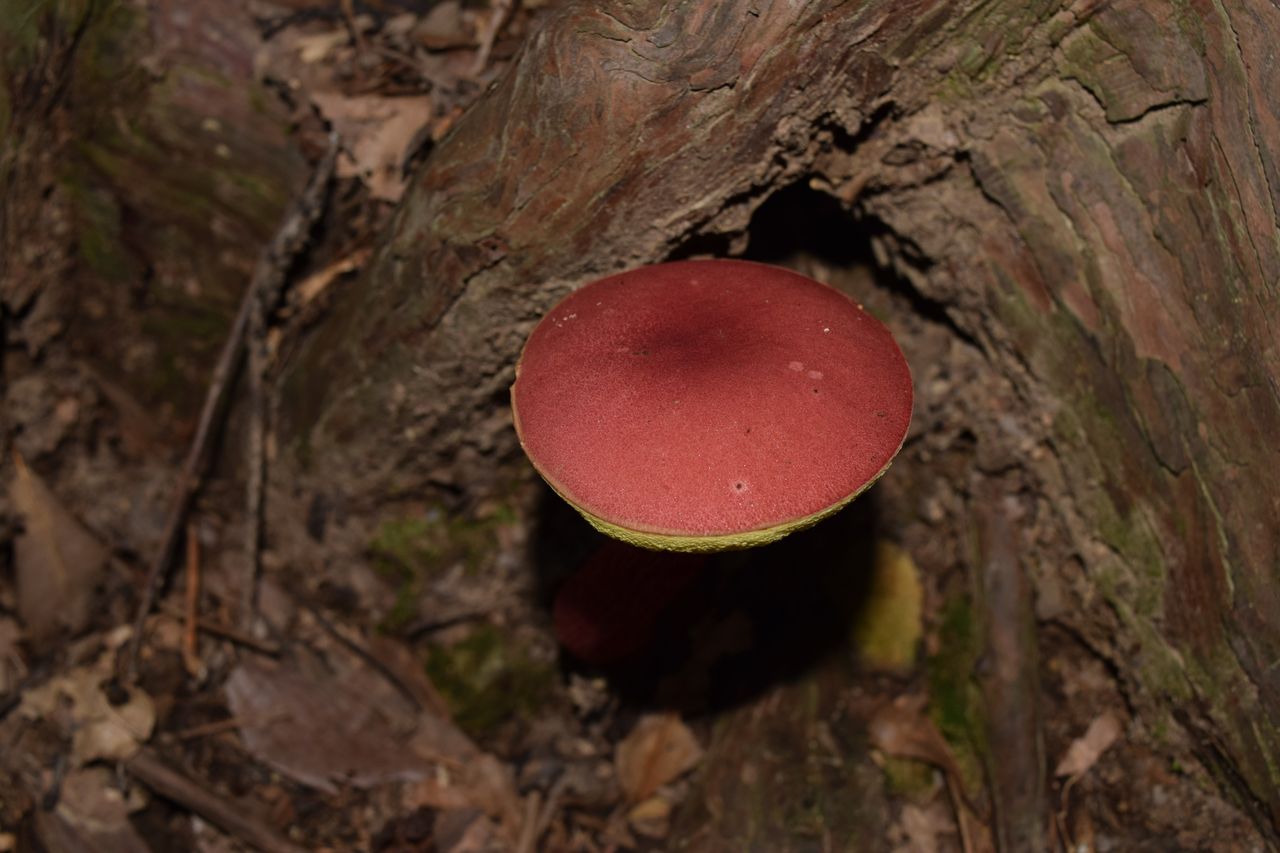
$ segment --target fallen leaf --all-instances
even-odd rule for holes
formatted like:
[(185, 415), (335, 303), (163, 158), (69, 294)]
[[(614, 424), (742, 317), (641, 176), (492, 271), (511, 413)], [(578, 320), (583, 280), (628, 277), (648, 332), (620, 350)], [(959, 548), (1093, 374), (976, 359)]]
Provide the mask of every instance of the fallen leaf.
[(457, 0), (443, 0), (432, 7), (410, 31), (410, 37), (426, 48), (433, 50), (441, 50), (472, 46), (476, 42), (474, 29), (462, 14), (462, 4)]
[(325, 792), (336, 792), (340, 780), (365, 789), (392, 780), (415, 781), (434, 773), (438, 756), (425, 756), (411, 746), (410, 735), (398, 732), (367, 694), (338, 681), (315, 679), (287, 665), (273, 666), (248, 660), (236, 667), (225, 684), (228, 706), (234, 716), (241, 721), (240, 731), (245, 747), (259, 759), (293, 780)]
[(350, 38), (346, 28), (326, 32), (303, 35), (296, 38), (295, 45), (302, 63), (313, 64), (325, 59), (333, 49), (348, 42)]
[(660, 796), (653, 796), (638, 803), (627, 812), (627, 819), (631, 828), (640, 835), (653, 839), (661, 839), (669, 834), (672, 803)]
[(943, 771), (952, 794), (961, 797), (970, 808), (975, 808), (966, 788), (963, 774), (948, 743), (934, 723), (923, 711), (926, 701), (925, 697), (904, 695), (891, 702), (883, 703), (873, 714), (868, 723), (868, 732), (871, 745), (887, 755), (924, 761)]
[(514, 773), (510, 765), (489, 754), (484, 754), (468, 764), (463, 775), (464, 782), (470, 791), (473, 804), (491, 817), (496, 818), (504, 828), (516, 835), (523, 818), (523, 803), (516, 788)]
[(343, 140), (344, 152), (337, 162), (338, 177), (358, 177), (365, 183), (373, 197), (392, 202), (399, 201), (405, 186), (403, 167), (421, 130), (431, 119), (433, 112), (431, 98), (424, 96), (386, 97), (371, 95), (352, 97), (336, 93), (321, 92), (310, 95), (313, 103), (337, 131)]
[(1122, 724), (1118, 716), (1112, 711), (1106, 711), (1092, 721), (1084, 734), (1072, 742), (1055, 769), (1055, 777), (1075, 777), (1083, 774), (1093, 767), (1099, 759), (1119, 738), (1122, 732)]
[(104, 766), (70, 771), (63, 781), (57, 806), (53, 811), (37, 810), (35, 827), (37, 835), (49, 853), (81, 853), (90, 849), (96, 853), (147, 853), (151, 849), (136, 832), (129, 820), (129, 814), (145, 806), (136, 788), (129, 799), (122, 793), (112, 771)]
[(922, 711), (922, 702), (916, 697), (901, 697), (893, 702), (886, 703), (875, 712), (868, 724), (868, 731), (871, 743), (874, 747), (891, 756), (914, 759), (926, 762), (942, 770), (958, 782), (961, 778), (954, 756), (949, 746), (933, 722)]
[(63, 505), (36, 474), (28, 468), (21, 456), (14, 453), (16, 474), (10, 485), (10, 496), (23, 521), (24, 528), (13, 543), (18, 595), (18, 613), (32, 642), (41, 647), (63, 630), (75, 634), (88, 624), (95, 587), (106, 559), (105, 549)]
[(943, 800), (936, 800), (924, 807), (909, 803), (902, 808), (899, 824), (904, 841), (894, 848), (894, 853), (937, 853), (940, 848), (938, 835), (958, 835), (958, 831), (950, 810)]
[(441, 853), (491, 853), (491, 851), (510, 849), (510, 844), (504, 841), (494, 823), (484, 815), (474, 812), (455, 812), (438, 817), (432, 839)]
[(11, 618), (4, 616), (0, 618), (0, 696), (4, 696), (12, 692), (26, 675), (28, 671), (18, 645), (22, 635), (22, 631), (17, 622)]
[(81, 367), (89, 376), (110, 405), (115, 409), (116, 417), (115, 424), (119, 434), (121, 447), (127, 455), (136, 458), (142, 457), (151, 452), (157, 444), (156, 430), (153, 420), (154, 413), (150, 412), (131, 394), (124, 388), (112, 382), (96, 370), (87, 366)]
[(615, 756), (615, 765), (620, 785), (628, 801), (634, 803), (647, 799), (660, 787), (674, 780), (695, 766), (702, 757), (702, 750), (691, 730), (674, 714), (651, 714), (642, 718), (631, 732), (618, 744)]
[(366, 263), (372, 253), (371, 249), (363, 248), (355, 251), (307, 277), (290, 289), (290, 299), (300, 305), (307, 305), (324, 292), (334, 280), (359, 269)]
[(130, 634), (130, 628), (124, 627), (109, 634), (107, 647), (93, 664), (76, 667), (23, 694), (19, 710), (28, 720), (45, 719), (60, 724), (71, 733), (71, 767), (79, 767), (96, 760), (124, 761), (135, 755), (154, 730), (156, 719), (154, 706), (149, 696), (137, 687), (128, 687), (114, 680), (116, 650)]

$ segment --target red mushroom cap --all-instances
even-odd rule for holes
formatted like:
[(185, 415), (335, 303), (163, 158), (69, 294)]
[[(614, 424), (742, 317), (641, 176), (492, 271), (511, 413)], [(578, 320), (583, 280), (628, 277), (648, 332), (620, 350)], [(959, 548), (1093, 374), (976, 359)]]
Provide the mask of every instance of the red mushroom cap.
[(604, 533), (646, 547), (690, 552), (760, 545), (812, 524), (845, 505), (880, 476), (901, 446), (909, 426), (913, 395), (909, 367), (887, 328), (840, 292), (788, 270), (738, 260), (677, 262), (641, 268), (590, 283), (562, 300), (532, 331), (518, 366), (511, 397), (517, 434), (532, 463), (552, 487)]

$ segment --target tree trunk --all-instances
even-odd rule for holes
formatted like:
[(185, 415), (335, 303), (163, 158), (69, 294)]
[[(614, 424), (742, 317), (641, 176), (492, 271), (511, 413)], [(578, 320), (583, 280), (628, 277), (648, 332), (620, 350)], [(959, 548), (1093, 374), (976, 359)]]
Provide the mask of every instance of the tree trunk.
[[(523, 335), (554, 299), (594, 277), (640, 263), (708, 254), (758, 257), (800, 265), (883, 306), (913, 365), (919, 401), (908, 446), (880, 490), (888, 528), (941, 583), (941, 595), (971, 603), (977, 630), (974, 656), (999, 836), (1006, 849), (1038, 848), (1046, 816), (1042, 665), (1036, 634), (1065, 631), (1114, 669), (1140, 729), (1172, 751), (1190, 747), (1273, 840), (1280, 837), (1280, 507), (1272, 475), (1279, 465), (1280, 162), (1280, 74), (1270, 55), (1280, 38), (1280, 10), (1270, 3), (1038, 2), (789, 3), (692, 0), (583, 4), (556, 14), (508, 72), (429, 157), (360, 287), (350, 288), (285, 377), (283, 412), (294, 455), (276, 474), (281, 494), (326, 495), (360, 511), (389, 513), (397, 498), (429, 491), (476, 499), (523, 475), (506, 396)], [(856, 261), (868, 247), (885, 275), (881, 285), (858, 286)]]

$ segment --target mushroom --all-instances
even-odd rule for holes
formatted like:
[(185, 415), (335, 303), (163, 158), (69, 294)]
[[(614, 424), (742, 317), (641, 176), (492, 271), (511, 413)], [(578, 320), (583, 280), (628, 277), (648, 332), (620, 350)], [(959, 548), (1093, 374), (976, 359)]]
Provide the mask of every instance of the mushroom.
[(639, 268), (586, 284), (555, 306), (533, 329), (517, 366), (512, 401), (515, 429), (529, 460), (550, 486), (600, 531), (634, 545), (656, 550), (711, 551), (749, 547), (771, 542), (833, 514), (871, 485), (885, 470), (902, 445), (910, 420), (913, 394), (909, 367), (887, 328), (841, 292), (789, 270), (744, 261), (712, 260), (675, 262)]
[(606, 540), (558, 590), (552, 609), (554, 632), (561, 645), (579, 660), (597, 666), (617, 665), (648, 647), (653, 640), (659, 619), (682, 595), (703, 569), (709, 557), (705, 554), (659, 553), (638, 549), (618, 541)]

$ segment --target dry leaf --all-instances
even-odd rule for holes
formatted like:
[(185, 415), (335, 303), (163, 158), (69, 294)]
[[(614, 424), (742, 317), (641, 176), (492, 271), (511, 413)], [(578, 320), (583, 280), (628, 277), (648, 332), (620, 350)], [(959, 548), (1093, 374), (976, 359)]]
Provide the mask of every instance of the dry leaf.
[(452, 812), (437, 818), (433, 840), (441, 853), (490, 853), (494, 851), (511, 849), (510, 843), (504, 841), (494, 823), (485, 816), (472, 812)]
[(345, 150), (337, 164), (338, 177), (358, 177), (365, 183), (373, 197), (393, 202), (398, 201), (404, 190), (403, 166), (411, 151), (412, 144), (433, 114), (431, 98), (424, 96), (386, 97), (371, 95), (350, 97), (335, 93), (313, 93), (310, 98), (327, 120), (331, 122), (342, 138)]
[(1087, 772), (1118, 739), (1122, 732), (1122, 723), (1114, 712), (1108, 710), (1093, 720), (1084, 734), (1071, 743), (1055, 770), (1055, 777), (1075, 777)]
[(409, 37), (430, 50), (440, 50), (473, 46), (476, 40), (472, 22), (464, 18), (462, 4), (457, 0), (443, 0), (432, 7), (411, 30)]
[(346, 28), (325, 32), (298, 36), (295, 41), (295, 46), (298, 51), (301, 61), (308, 64), (313, 64), (326, 59), (333, 49), (348, 42), (350, 38)]
[(121, 791), (112, 771), (104, 766), (71, 771), (62, 782), (58, 804), (54, 811), (37, 810), (35, 831), (49, 853), (78, 853), (89, 850), (99, 853), (149, 853), (150, 848), (135, 831), (129, 820), (129, 814), (144, 806), (139, 790), (135, 788), (128, 799)]
[(20, 455), (14, 453), (16, 474), (10, 486), (11, 499), (23, 520), (24, 529), (14, 542), (14, 555), (18, 593), (18, 611), (30, 639), (38, 645), (45, 643), (61, 631), (78, 632), (88, 624), (94, 591), (106, 558), (105, 549), (59, 501), (38, 476), (28, 468)]
[(372, 249), (364, 248), (355, 251), (307, 277), (290, 289), (290, 299), (300, 305), (307, 305), (324, 292), (334, 280), (361, 268), (372, 254)]
[(113, 681), (116, 650), (131, 633), (126, 626), (109, 635), (107, 647), (95, 662), (75, 668), (23, 694), (20, 711), (27, 720), (47, 719), (58, 723), (71, 732), (71, 765), (77, 768), (95, 760), (123, 761), (133, 756), (153, 732), (156, 718), (154, 706), (149, 696), (136, 687), (128, 687)]
[(912, 697), (902, 697), (893, 702), (884, 704), (872, 717), (868, 725), (870, 740), (874, 747), (891, 756), (920, 760), (939, 768), (956, 780), (960, 780), (959, 770), (949, 746), (932, 721), (923, 714), (920, 701)]
[(924, 807), (908, 804), (903, 807), (900, 819), (900, 830), (904, 840), (894, 848), (895, 853), (937, 853), (940, 848), (938, 835), (958, 835), (958, 831), (950, 810), (943, 800), (939, 799)]
[(13, 692), (28, 672), (22, 655), (17, 644), (23, 635), (21, 629), (16, 621), (8, 617), (0, 617), (0, 697)]
[(524, 803), (517, 790), (514, 772), (511, 765), (489, 754), (485, 754), (468, 764), (463, 778), (471, 792), (474, 805), (482, 809), (487, 816), (496, 820), (503, 835), (513, 842), (520, 836), (525, 817)]
[(660, 839), (669, 835), (672, 804), (662, 796), (653, 796), (638, 803), (627, 812), (627, 819), (630, 826), (637, 834), (653, 839)]
[(153, 416), (133, 395), (92, 368), (82, 367), (98, 389), (116, 411), (115, 426), (119, 433), (120, 445), (127, 455), (136, 458), (142, 457), (153, 451), (157, 443), (156, 433)]
[(345, 781), (362, 789), (393, 780), (418, 780), (434, 771), (434, 763), (406, 747), (405, 740), (367, 696), (343, 683), (311, 678), (292, 668), (245, 661), (232, 672), (225, 685), (229, 710), (241, 721), (240, 732), (246, 748), (263, 762), (296, 781), (328, 793), (336, 792), (336, 781)]
[(644, 717), (617, 747), (615, 765), (620, 785), (628, 801), (634, 803), (647, 799), (660, 787), (674, 780), (697, 764), (702, 755), (702, 750), (690, 729), (674, 714), (653, 714)]

